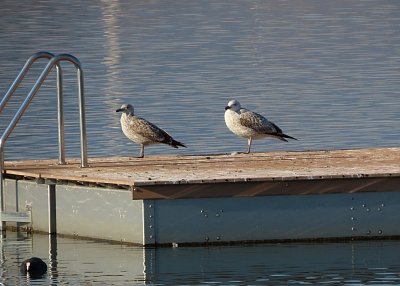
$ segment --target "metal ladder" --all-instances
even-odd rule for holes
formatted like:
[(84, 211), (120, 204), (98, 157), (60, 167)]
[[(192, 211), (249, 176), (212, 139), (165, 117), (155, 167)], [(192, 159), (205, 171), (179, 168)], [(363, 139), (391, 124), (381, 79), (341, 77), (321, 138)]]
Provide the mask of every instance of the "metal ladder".
[(66, 61), (72, 63), (75, 67), (77, 71), (80, 123), (81, 167), (87, 167), (88, 165), (85, 110), (84, 90), (83, 79), (83, 71), (79, 60), (75, 57), (69, 54), (62, 54), (54, 55), (48, 52), (39, 52), (34, 54), (27, 60), (25, 64), (0, 103), (0, 114), (30, 69), (33, 63), (39, 59), (44, 58), (49, 60), (39, 77), (18, 110), (15, 114), (10, 123), (3, 133), (0, 139), (0, 226), (0, 230), (5, 230), (6, 226), (6, 222), (16, 222), (24, 224), (31, 223), (31, 211), (21, 212), (18, 211), (18, 200), (16, 203), (16, 212), (5, 212), (4, 187), (4, 157), (5, 143), (29, 105), (32, 100), (54, 66), (56, 66), (57, 72), (57, 87), (58, 109), (58, 133), (59, 153), (58, 164), (66, 164), (65, 157), (64, 128), (63, 88), (63, 77), (60, 62)]

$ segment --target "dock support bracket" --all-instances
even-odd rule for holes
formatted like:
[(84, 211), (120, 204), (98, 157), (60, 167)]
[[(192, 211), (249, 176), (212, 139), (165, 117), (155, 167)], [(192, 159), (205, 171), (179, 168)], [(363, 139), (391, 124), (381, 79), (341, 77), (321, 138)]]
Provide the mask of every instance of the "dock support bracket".
[(56, 210), (56, 185), (54, 184), (49, 184), (48, 187), (48, 205), (49, 225), (49, 231), (48, 229), (49, 234), (56, 234), (57, 232), (57, 222), (56, 215), (57, 217)]
[(143, 200), (143, 245), (154, 245), (156, 242), (156, 235), (155, 214), (155, 200)]

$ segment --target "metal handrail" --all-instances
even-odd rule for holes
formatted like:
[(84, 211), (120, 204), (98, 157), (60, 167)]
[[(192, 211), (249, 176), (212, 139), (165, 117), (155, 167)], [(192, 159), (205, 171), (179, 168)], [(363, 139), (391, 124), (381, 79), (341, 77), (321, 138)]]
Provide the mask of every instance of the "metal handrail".
[(0, 211), (3, 212), (5, 207), (3, 192), (4, 179), (3, 175), (4, 165), (4, 151), (5, 143), (17, 124), (37, 92), (47, 77), (53, 67), (57, 66), (58, 109), (59, 141), (59, 152), (60, 150), (59, 160), (60, 164), (65, 164), (64, 141), (64, 122), (63, 109), (62, 86), (62, 72), (59, 63), (62, 61), (72, 62), (77, 70), (80, 120), (81, 158), (81, 167), (88, 167), (87, 149), (85, 107), (84, 92), (83, 77), (83, 73), (80, 62), (76, 57), (68, 54), (60, 54), (56, 56), (46, 52), (39, 52), (31, 57), (26, 63), (0, 104), (0, 111), (2, 110), (31, 66), (34, 61), (40, 58), (46, 58), (50, 59), (48, 63), (44, 69), (19, 109), (2, 135), (0, 139), (0, 197), (1, 201), (0, 206)]
[(35, 61), (41, 58), (46, 58), (49, 59), (49, 60), (55, 56), (51, 53), (47, 52), (38, 52), (30, 57), (26, 62), (25, 64), (16, 78), (4, 96), (0, 103), (0, 112), (3, 112), (2, 111), (11, 97), (14, 93), (17, 88), (22, 81), (25, 76), (32, 65)]
[[(62, 71), (61, 67), (59, 63), (56, 64), (57, 76), (57, 88), (58, 110), (58, 126), (59, 148), (59, 164), (65, 164), (65, 150), (64, 127), (63, 97)], [(11, 86), (8, 90), (0, 103), (0, 114), (16, 90), (19, 85), (22, 81), (34, 62), (39, 59), (44, 58), (49, 60), (53, 58), (54, 54), (45, 51), (41, 51), (32, 55), (27, 61), (16, 78)]]

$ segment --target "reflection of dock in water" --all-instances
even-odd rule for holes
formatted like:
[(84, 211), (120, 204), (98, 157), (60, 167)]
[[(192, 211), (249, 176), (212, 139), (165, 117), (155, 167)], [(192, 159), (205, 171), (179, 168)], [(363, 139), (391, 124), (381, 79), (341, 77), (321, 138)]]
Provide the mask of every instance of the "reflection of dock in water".
[[(390, 240), (377, 242), (354, 241), (349, 243), (312, 243), (266, 244), (218, 247), (138, 247), (132, 246), (124, 247), (114, 244), (35, 234), (27, 237), (22, 234), (9, 233), (1, 245), (1, 254), (6, 258), (2, 268), (11, 269), (21, 263), (26, 256), (27, 252), (41, 257), (48, 265), (47, 279), (51, 279), (51, 285), (58, 285), (70, 281), (75, 285), (94, 283), (105, 285), (180, 285), (218, 284), (241, 285), (248, 281), (254, 281), (253, 285), (284, 285), (290, 279), (294, 285), (311, 283), (315, 285), (331, 283), (332, 279), (339, 284), (343, 284), (352, 279), (358, 279), (365, 284), (370, 281), (379, 281), (388, 285), (395, 285), (396, 265), (398, 265), (398, 253), (399, 241)], [(382, 272), (387, 264), (394, 272)], [(14, 285), (15, 280), (6, 277), (8, 284)], [(364, 271), (354, 273), (355, 267)], [(205, 283), (206, 279), (215, 283)]]
[[(81, 168), (78, 160), (70, 160), (67, 165), (58, 165), (54, 160), (39, 160), (7, 162), (5, 166), (7, 209), (13, 210), (17, 196), (19, 209), (24, 209), (28, 204), (32, 211), (32, 229), (39, 231), (48, 231), (49, 210), (56, 218), (56, 228), (58, 233), (62, 234), (143, 244), (199, 243), (311, 239), (399, 236), (400, 211), (400, 148), (395, 148), (298, 152), (277, 152), (230, 155), (164, 156), (149, 156), (141, 159), (116, 157), (90, 159), (88, 168)], [(56, 197), (53, 206), (46, 207), (50, 188), (55, 189)]]

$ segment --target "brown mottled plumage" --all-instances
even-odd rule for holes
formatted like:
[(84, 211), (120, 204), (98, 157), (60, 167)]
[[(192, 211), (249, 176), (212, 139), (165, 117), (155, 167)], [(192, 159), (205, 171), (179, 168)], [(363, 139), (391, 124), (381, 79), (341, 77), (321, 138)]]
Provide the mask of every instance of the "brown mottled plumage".
[(241, 107), (239, 101), (235, 100), (231, 100), (225, 108), (225, 122), (227, 126), (233, 133), (237, 135), (248, 139), (248, 149), (246, 153), (250, 153), (251, 145), (253, 139), (259, 139), (267, 137), (272, 137), (287, 142), (286, 138), (297, 140), (297, 139), (288, 135), (284, 134), (280, 128), (272, 122), (268, 120), (260, 114), (253, 112)]
[(152, 123), (140, 117), (134, 115), (134, 109), (132, 105), (128, 104), (125, 104), (115, 111), (118, 112), (123, 112), (121, 116), (121, 126), (122, 130), (126, 137), (127, 137), (134, 142), (141, 145), (140, 158), (144, 157), (144, 146), (163, 143), (171, 146), (175, 148), (179, 148), (177, 146), (186, 147), (184, 144), (175, 140), (167, 133), (163, 130)]

